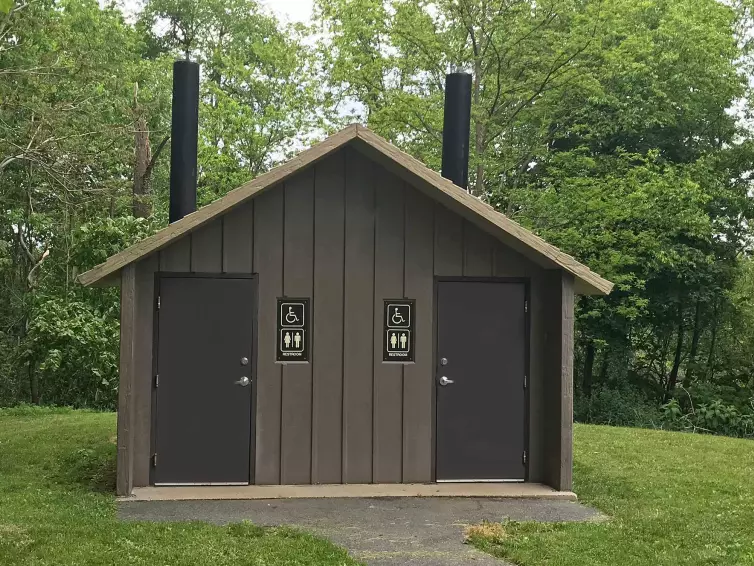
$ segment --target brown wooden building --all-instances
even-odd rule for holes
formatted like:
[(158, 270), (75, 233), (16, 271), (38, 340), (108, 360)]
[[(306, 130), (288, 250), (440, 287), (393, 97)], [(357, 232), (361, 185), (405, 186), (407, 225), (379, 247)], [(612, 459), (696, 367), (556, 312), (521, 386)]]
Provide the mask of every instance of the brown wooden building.
[(135, 486), (189, 484), (246, 484), (425, 483), (439, 481), (522, 481), (543, 483), (560, 490), (571, 490), (573, 313), (575, 294), (609, 294), (612, 284), (363, 127), (352, 125), (289, 161), (118, 254), (80, 277), (85, 285), (121, 285), (121, 361), (118, 425), (118, 492), (126, 495)]

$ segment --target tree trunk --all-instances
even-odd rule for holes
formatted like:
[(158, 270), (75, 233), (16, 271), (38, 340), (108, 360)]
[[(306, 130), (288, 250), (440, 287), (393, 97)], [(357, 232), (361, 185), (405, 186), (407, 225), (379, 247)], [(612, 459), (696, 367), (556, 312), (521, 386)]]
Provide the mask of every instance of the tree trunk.
[[(481, 159), (484, 152), (484, 126), (479, 118), (474, 121), (475, 127), (475, 157), (477, 161), (476, 170), (476, 176), (474, 190), (470, 192), (476, 196), (481, 196), (484, 192), (484, 169), (482, 159)], [(473, 99), (475, 108), (479, 108), (481, 84), (481, 61), (477, 59), (474, 65), (474, 72)]]
[(591, 398), (592, 394), (593, 370), (595, 355), (595, 348), (594, 343), (590, 340), (586, 346), (586, 350), (582, 380), (582, 389), (584, 394), (587, 398)]
[(606, 381), (607, 372), (609, 364), (609, 353), (606, 347), (602, 352), (602, 358), (600, 370), (598, 379), (600, 384), (604, 384)]
[(690, 348), (689, 359), (686, 366), (686, 371), (683, 382), (684, 387), (688, 386), (691, 382), (696, 369), (696, 365), (698, 349), (701, 332), (701, 300), (697, 299), (696, 303), (692, 339)]
[(685, 330), (684, 326), (683, 311), (683, 304), (680, 302), (678, 309), (679, 320), (677, 332), (677, 340), (674, 357), (673, 365), (668, 379), (665, 399), (666, 403), (670, 398), (677, 385), (678, 375), (681, 362)]
[(40, 405), (40, 396), (38, 376), (36, 375), (35, 368), (35, 363), (32, 359), (27, 362), (27, 368), (30, 390), (31, 403), (36, 405)]
[(133, 174), (133, 194), (132, 209), (134, 217), (145, 218), (151, 214), (151, 206), (149, 200), (151, 189), (151, 172), (149, 168), (151, 160), (151, 151), (148, 127), (145, 119), (142, 115), (138, 115), (134, 123), (134, 138), (135, 160)]
[(710, 342), (710, 347), (707, 360), (705, 379), (712, 380), (714, 376), (714, 361), (715, 353), (718, 322), (718, 302), (714, 300), (713, 307), (713, 317)]

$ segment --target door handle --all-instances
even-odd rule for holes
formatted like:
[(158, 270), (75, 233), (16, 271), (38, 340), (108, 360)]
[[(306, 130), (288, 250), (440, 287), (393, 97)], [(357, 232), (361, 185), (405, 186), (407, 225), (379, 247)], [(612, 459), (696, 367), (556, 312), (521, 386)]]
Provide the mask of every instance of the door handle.
[(452, 380), (446, 377), (447, 376), (442, 376), (439, 380), (439, 384), (442, 386), (446, 386), (454, 383), (454, 380)]
[(237, 385), (244, 387), (248, 386), (250, 383), (250, 378), (246, 376), (242, 376), (240, 379), (234, 382)]

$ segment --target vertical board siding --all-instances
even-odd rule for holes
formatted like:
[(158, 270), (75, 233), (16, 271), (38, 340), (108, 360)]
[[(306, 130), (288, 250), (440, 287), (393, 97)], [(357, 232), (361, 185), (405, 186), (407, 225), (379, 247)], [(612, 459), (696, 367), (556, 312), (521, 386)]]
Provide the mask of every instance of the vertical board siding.
[(253, 273), (254, 210), (254, 202), (253, 200), (231, 211), (223, 217), (222, 252), (222, 270), (226, 273), (242, 273), (246, 274)]
[(474, 225), (464, 220), (463, 237), (464, 254), (463, 255), (464, 260), (463, 265), (463, 275), (469, 277), (489, 277), (493, 275), (493, 245), (492, 238)]
[(543, 385), (545, 389), (543, 406), (548, 419), (542, 421), (543, 427), (545, 454), (543, 479), (549, 485), (560, 490), (571, 490), (572, 444), (572, 433), (573, 359), (573, 316), (574, 302), (573, 277), (558, 270), (545, 271), (545, 303), (548, 314), (545, 324), (545, 344), (547, 356), (544, 366)]
[(384, 338), (383, 333), (383, 311), (385, 299), (404, 297), (404, 183), (377, 165), (374, 172), (375, 181), (374, 316), (373, 453), (373, 482), (378, 483), (400, 483), (402, 476), (402, 420), (403, 364), (384, 364), (382, 358)]
[(312, 344), (312, 365), (313, 377), (312, 400), (312, 483), (340, 483), (342, 479), (343, 369), (343, 291), (345, 210), (344, 175), (344, 153), (342, 151), (316, 165), (314, 187), (314, 284), (312, 310), (313, 318), (311, 327), (316, 338)]
[(530, 316), (529, 320), (530, 330), (529, 395), (529, 481), (536, 482), (545, 482), (545, 463), (547, 446), (544, 440), (545, 432), (542, 425), (543, 420), (549, 413), (544, 405), (544, 398), (546, 387), (544, 380), (545, 350), (545, 334), (547, 307), (546, 282), (542, 270), (532, 271), (530, 282)]
[(431, 482), (433, 465), (432, 438), (432, 422), (434, 395), (433, 328), (434, 290), (433, 268), (434, 246), (434, 202), (415, 190), (408, 188), (405, 194), (405, 233), (404, 288), (405, 297), (416, 299), (415, 318), (415, 363), (404, 366), (403, 411), (403, 472), (402, 481), (406, 483)]
[(373, 163), (352, 148), (346, 148), (345, 228), (344, 287), (344, 315), (343, 424), (343, 483), (372, 483), (372, 431), (374, 296), (374, 192)]
[[(572, 367), (568, 367), (569, 327), (569, 291), (559, 272), (547, 272), (353, 149), (345, 148), (252, 199), (136, 265), (133, 404), (133, 484), (139, 486), (149, 482), (151, 448), (152, 342), (155, 272), (258, 273), (257, 363), (253, 377), (256, 396), (255, 482), (261, 484), (405, 482), (432, 482), (434, 451), (433, 425), (435, 397), (434, 284), (436, 276), (526, 277), (530, 279), (529, 480), (564, 486), (570, 485), (570, 398), (566, 399)], [(280, 296), (310, 297), (310, 364), (275, 363), (276, 299)], [(415, 300), (415, 364), (382, 364), (383, 300), (402, 297)], [(553, 308), (561, 317), (553, 321)]]
[(197, 273), (222, 273), (223, 223), (224, 218), (220, 218), (197, 230), (190, 235), (191, 241), (191, 271)]
[(136, 403), (134, 418), (134, 486), (145, 486), (149, 484), (151, 445), (151, 429), (153, 382), (153, 334), (155, 310), (155, 273), (158, 268), (158, 259), (155, 254), (142, 260), (136, 264), (136, 315), (138, 322), (138, 330), (135, 336), (134, 367), (135, 371), (134, 392)]
[(560, 433), (559, 438), (560, 450), (558, 483), (555, 487), (562, 491), (572, 491), (573, 445), (573, 372), (574, 327), (574, 277), (570, 274), (561, 271), (561, 319), (560, 323), (561, 347), (560, 390), (560, 420), (559, 425)]
[(509, 248), (498, 242), (495, 242), (493, 253), (493, 272), (496, 277), (521, 277), (530, 275), (531, 273), (541, 269), (513, 249)]
[[(307, 484), (311, 482), (311, 454), (312, 368), (311, 363), (288, 363), (283, 365), (282, 386), (281, 467), (281, 483), (286, 484)], [(313, 288), (313, 238), (314, 172), (311, 167), (285, 183), (284, 222), (284, 239), (283, 292), (286, 297), (311, 297)], [(315, 338), (308, 336), (310, 346)], [(309, 327), (311, 333), (311, 320)]]
[(134, 367), (135, 340), (137, 320), (136, 313), (136, 265), (127, 265), (121, 272), (120, 321), (120, 346), (118, 403), (117, 420), (117, 454), (116, 458), (117, 470), (116, 487), (117, 495), (122, 496), (130, 495), (133, 486), (134, 442), (135, 438), (134, 423), (134, 411), (136, 403), (133, 393), (133, 386), (136, 374)]
[(281, 436), (281, 389), (282, 367), (276, 363), (276, 299), (283, 294), (283, 225), (284, 187), (273, 187), (255, 199), (254, 212), (254, 266), (259, 274), (259, 287), (256, 391), (257, 395), (256, 414), (256, 453), (255, 480), (257, 484), (280, 484)]
[(191, 270), (191, 237), (187, 236), (173, 243), (163, 250), (159, 251), (159, 270), (165, 272), (187, 272)]
[(435, 204), (434, 208), (435, 214), (434, 269), (434, 276), (459, 276), (463, 275), (464, 254), (463, 244), (464, 238), (463, 219), (439, 204)]

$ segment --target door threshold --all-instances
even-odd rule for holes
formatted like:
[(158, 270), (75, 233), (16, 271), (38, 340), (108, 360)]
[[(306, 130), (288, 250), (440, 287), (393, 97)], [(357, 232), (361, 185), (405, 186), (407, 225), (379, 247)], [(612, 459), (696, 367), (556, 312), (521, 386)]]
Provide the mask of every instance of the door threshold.
[(162, 482), (158, 483), (154, 483), (155, 487), (176, 487), (199, 486), (245, 486), (249, 485), (249, 482)]
[(187, 500), (248, 500), (271, 499), (323, 498), (438, 497), (462, 497), (533, 499), (551, 499), (575, 501), (577, 496), (571, 491), (558, 491), (546, 485), (535, 483), (509, 483), (476, 482), (472, 483), (385, 484), (331, 484), (309, 485), (253, 485), (231, 486), (154, 486), (133, 488), (132, 496), (119, 498), (128, 501)]
[(516, 484), (525, 483), (525, 479), (436, 479), (437, 483), (503, 483)]

